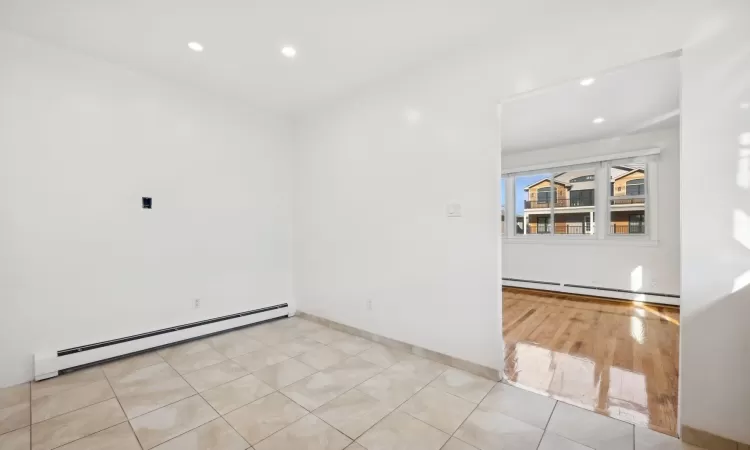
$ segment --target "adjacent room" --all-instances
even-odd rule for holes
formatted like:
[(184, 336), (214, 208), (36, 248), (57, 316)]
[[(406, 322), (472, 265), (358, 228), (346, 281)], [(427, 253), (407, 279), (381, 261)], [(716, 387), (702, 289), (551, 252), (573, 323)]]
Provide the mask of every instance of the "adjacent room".
[(750, 446), (750, 327), (750, 27), (750, 5), (744, 0), (593, 1), (403, 0), (397, 2), (241, 0), (0, 0), (0, 450), (742, 450)]
[(508, 382), (577, 406), (672, 435), (677, 434), (679, 343), (680, 258), (679, 253), (680, 58), (671, 53), (510, 98), (500, 105), (502, 175), (500, 180), (503, 301), (504, 373)]

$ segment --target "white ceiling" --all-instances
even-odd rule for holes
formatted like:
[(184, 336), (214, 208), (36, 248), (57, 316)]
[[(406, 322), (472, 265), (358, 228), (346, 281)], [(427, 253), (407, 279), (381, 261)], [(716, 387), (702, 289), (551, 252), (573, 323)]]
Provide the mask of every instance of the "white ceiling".
[[(344, 93), (460, 46), (475, 42), (476, 36), (519, 18), (519, 9), (531, 10), (530, 6), (513, 6), (523, 2), (493, 0), (0, 0), (0, 27), (170, 79), (250, 101), (263, 108), (284, 112), (299, 110)], [(279, 54), (282, 45), (291, 45), (297, 48), (297, 58), (290, 60)], [(197, 54), (186, 47), (191, 40), (204, 44), (205, 51)]]
[[(602, 74), (591, 74), (596, 80), (591, 86), (581, 86), (578, 80), (525, 95), (502, 104), (502, 152), (513, 152), (547, 148), (619, 136), (645, 130), (675, 126), (679, 123), (679, 104), (680, 78), (679, 57), (666, 57), (640, 62)], [(606, 119), (600, 124), (591, 123), (597, 116)]]

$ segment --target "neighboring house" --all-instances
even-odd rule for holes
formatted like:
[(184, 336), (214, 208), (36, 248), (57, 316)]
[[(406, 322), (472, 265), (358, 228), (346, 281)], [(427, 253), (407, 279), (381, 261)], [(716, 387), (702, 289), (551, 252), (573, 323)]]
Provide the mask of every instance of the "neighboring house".
[[(524, 188), (526, 195), (522, 230), (526, 229), (526, 234), (546, 234), (552, 231), (550, 208), (554, 200), (555, 219), (554, 228), (555, 234), (595, 234), (595, 174), (577, 171), (554, 174), (554, 183), (548, 178), (540, 180)], [(645, 205), (642, 199), (624, 198), (620, 200), (613, 200), (610, 207), (611, 217), (610, 233), (621, 234), (645, 234)], [(613, 166), (610, 171), (610, 195), (615, 197), (620, 196), (645, 195), (645, 174), (643, 169), (626, 166)]]

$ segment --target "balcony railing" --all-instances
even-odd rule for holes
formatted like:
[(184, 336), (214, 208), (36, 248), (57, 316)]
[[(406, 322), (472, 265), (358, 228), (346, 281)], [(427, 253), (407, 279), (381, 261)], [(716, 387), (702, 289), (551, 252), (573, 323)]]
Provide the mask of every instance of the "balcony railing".
[[(570, 234), (574, 235), (591, 234), (591, 227), (587, 225), (579, 225), (557, 224), (554, 227), (555, 234)], [(537, 225), (536, 227), (528, 226), (526, 234), (550, 234), (553, 226), (552, 225)]]
[(524, 209), (539, 209), (550, 208), (550, 206), (553, 202), (555, 208), (573, 207), (590, 206), (594, 206), (594, 200), (591, 198), (574, 199), (564, 198), (560, 198), (553, 201), (543, 201), (531, 200), (533, 201), (526, 200), (524, 203)]
[(611, 204), (614, 205), (637, 204), (644, 204), (644, 199), (642, 198), (629, 198), (619, 199), (615, 198), (611, 200)]
[(646, 230), (645, 224), (629, 224), (627, 225), (611, 225), (610, 230), (610, 234), (645, 234)]
[[(591, 227), (587, 225), (576, 225), (558, 224), (554, 226), (554, 233), (561, 235), (578, 235), (591, 234)], [(631, 224), (629, 225), (611, 225), (610, 230), (610, 234), (645, 234), (646, 230), (645, 224)], [(551, 225), (538, 225), (534, 227), (530, 224), (526, 230), (526, 234), (534, 235), (537, 234), (551, 234), (553, 226)], [(521, 230), (521, 226), (517, 229)]]
[[(594, 200), (589, 198), (577, 199), (561, 198), (554, 201), (542, 201), (534, 200), (530, 201), (528, 200), (524, 201), (524, 209), (549, 209), (552, 203), (554, 203), (555, 208), (575, 207), (594, 206)], [(611, 200), (611, 205), (644, 204), (644, 198), (631, 198), (615, 199), (617, 198)]]

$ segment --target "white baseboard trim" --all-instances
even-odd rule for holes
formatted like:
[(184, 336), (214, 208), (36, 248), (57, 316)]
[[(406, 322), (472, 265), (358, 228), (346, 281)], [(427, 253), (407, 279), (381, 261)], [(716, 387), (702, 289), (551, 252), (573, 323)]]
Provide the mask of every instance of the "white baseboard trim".
[(624, 292), (600, 289), (593, 289), (574, 287), (563, 284), (549, 284), (504, 280), (501, 283), (505, 287), (514, 287), (565, 293), (599, 297), (603, 300), (612, 299), (616, 300), (635, 301), (676, 306), (680, 305), (680, 298), (648, 294)]
[(151, 336), (132, 338), (124, 338), (122, 342), (113, 343), (96, 348), (86, 349), (84, 345), (81, 352), (59, 355), (60, 349), (38, 352), (34, 354), (34, 379), (38, 381), (56, 376), (63, 370), (76, 367), (83, 366), (153, 349), (229, 330), (246, 326), (289, 315), (289, 308), (286, 304), (269, 310), (199, 325), (181, 329), (177, 326), (175, 330)]

